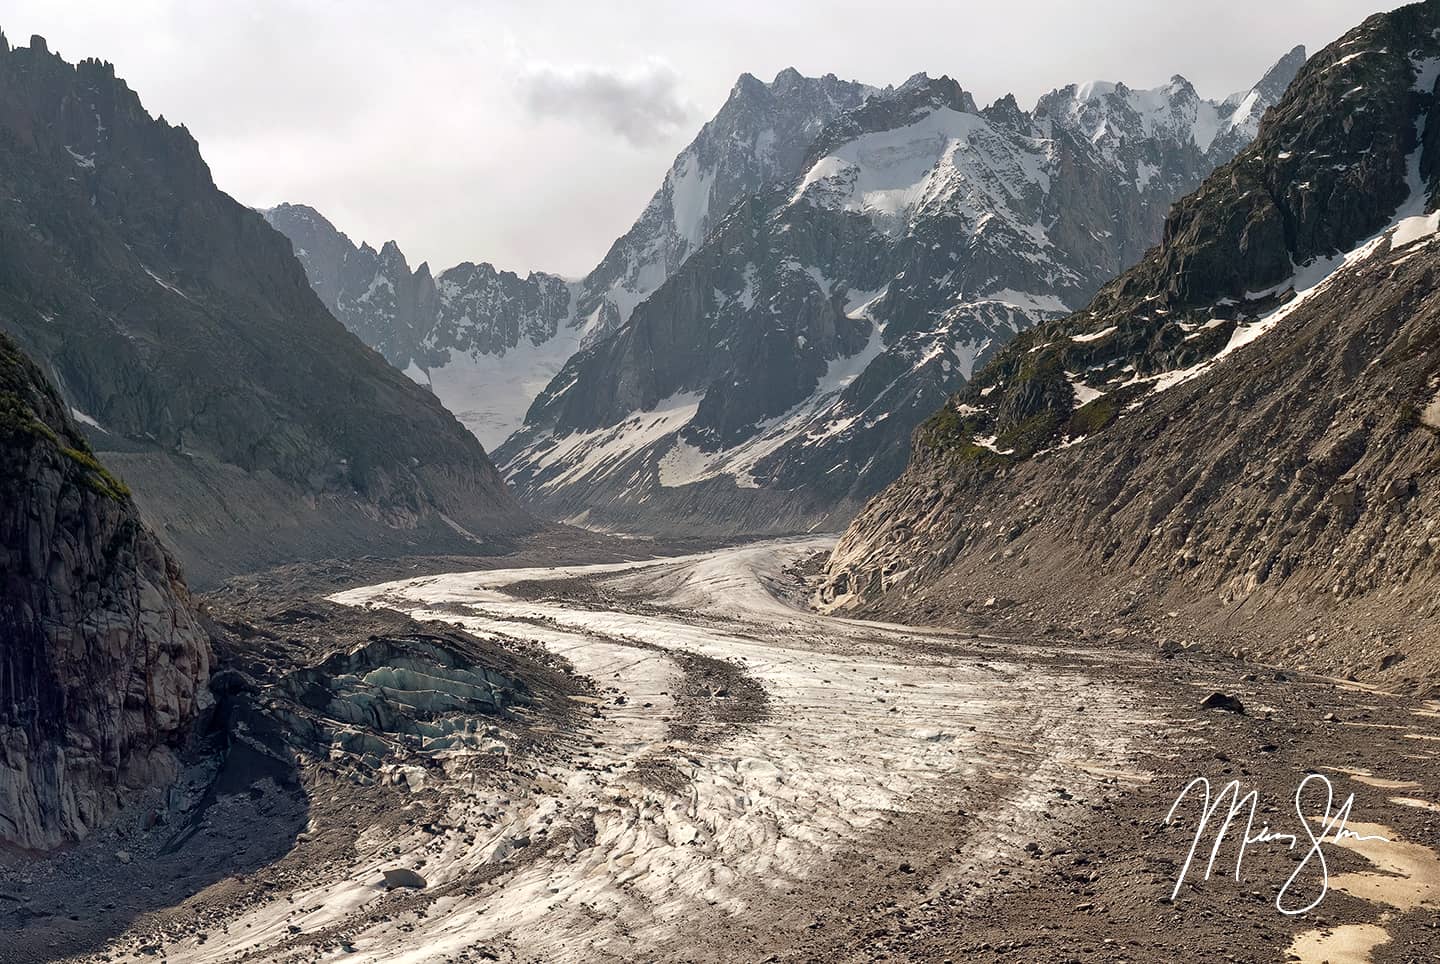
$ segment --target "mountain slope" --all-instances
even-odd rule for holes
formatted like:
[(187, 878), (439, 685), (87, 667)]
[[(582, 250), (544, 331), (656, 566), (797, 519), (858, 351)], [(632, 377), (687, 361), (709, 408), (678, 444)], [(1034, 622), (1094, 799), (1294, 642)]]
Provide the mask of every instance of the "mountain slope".
[(89, 59), (71, 67), (35, 38), (27, 49), (0, 43), (0, 184), (8, 201), (0, 210), (0, 322), (52, 377), (108, 464), (131, 484), (145, 518), (177, 547), (195, 581), (295, 558), (431, 547), (462, 552), (484, 537), (529, 525), (478, 444), (432, 396), (394, 370), (335, 321), (316, 298), (283, 236), (216, 188), (190, 134), (148, 114), (110, 65)]
[(125, 486), (99, 464), (57, 394), (11, 340), (0, 333), (0, 623), (0, 841), (28, 848), (44, 848), (84, 836), (113, 812), (127, 792), (164, 782), (175, 770), (167, 744), (179, 741), (208, 696), (209, 640), (197, 624), (176, 565), (141, 522)]
[(282, 204), (263, 213), (272, 225), (290, 238), (316, 292), (342, 322), (396, 366), (432, 390), (488, 448), (497, 446), (522, 424), (526, 408), (577, 349), (623, 323), (633, 309), (687, 258), (731, 204), (770, 183), (794, 176), (810, 142), (827, 121), (864, 100), (874, 89), (833, 77), (807, 78), (788, 68), (767, 85), (747, 73), (738, 80), (725, 104), (676, 160), (638, 220), (586, 278), (572, 282), (539, 271), (522, 278), (486, 264), (461, 263), (433, 278), (425, 263), (412, 272), (395, 242), (388, 242), (378, 252), (365, 243), (357, 247), (318, 212), (302, 205)]
[(799, 173), (811, 143), (831, 120), (860, 105), (879, 90), (860, 83), (840, 80), (832, 74), (810, 79), (787, 67), (769, 85), (747, 73), (740, 76), (723, 106), (672, 164), (662, 184), (632, 228), (612, 245), (605, 258), (580, 284), (575, 313), (597, 331), (612, 331), (628, 319), (632, 311), (692, 254), (734, 203), (774, 183), (787, 181)]
[(1248, 149), (1173, 209), (1160, 246), (1102, 291), (1085, 311), (1024, 334), (918, 432), (907, 471), (854, 521), (831, 558), (823, 596), (829, 603), (942, 615), (959, 602), (1010, 598), (1041, 619), (1084, 621), (1104, 612), (1164, 623), (1166, 635), (1196, 633), (1302, 660), (1319, 645), (1337, 653), (1326, 672), (1388, 670), (1398, 678), (1423, 679), (1440, 657), (1425, 645), (1440, 584), (1433, 520), (1440, 501), (1440, 306), (1435, 204), (1440, 125), (1433, 122), (1440, 63), (1440, 4), (1434, 0), (1371, 18), (1309, 61)]
[(263, 212), (267, 220), (290, 239), (317, 295), (345, 326), (417, 382), (427, 386), (487, 448), (499, 445), (521, 422), (529, 402), (575, 350), (584, 331), (571, 325), (571, 286), (558, 276), (532, 272), (525, 279), (485, 264), (461, 263), (432, 278), (427, 263), (412, 271), (395, 242), (387, 242), (378, 253), (367, 244), (356, 245), (313, 208), (284, 203)]
[(1154, 91), (1131, 91), (1119, 84), (1073, 86), (1047, 94), (1030, 115), (1008, 97), (983, 110), (951, 79), (919, 76), (843, 115), (819, 134), (795, 179), (736, 205), (684, 264), (616, 332), (573, 357), (531, 408), (524, 428), (496, 452), (496, 461), (523, 496), (549, 514), (624, 528), (701, 528), (723, 532), (785, 531), (843, 524), (868, 496), (901, 473), (910, 431), (1016, 333), (1076, 307), (1157, 238), (1166, 207), (1253, 133), (1255, 119), (1304, 54), (1297, 48), (1253, 90), (1218, 104), (1201, 100), (1181, 77)]

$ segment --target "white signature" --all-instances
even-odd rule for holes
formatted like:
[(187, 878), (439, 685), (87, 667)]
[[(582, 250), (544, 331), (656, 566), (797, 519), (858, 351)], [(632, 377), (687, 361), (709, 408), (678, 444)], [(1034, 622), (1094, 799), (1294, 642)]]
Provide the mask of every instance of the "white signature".
[[(1295, 810), (1308, 841), (1308, 849), (1276, 897), (1276, 908), (1284, 915), (1299, 915), (1314, 909), (1328, 893), (1329, 874), (1322, 846), (1327, 840), (1336, 844), (1345, 839), (1390, 841), (1381, 836), (1364, 836), (1347, 829), (1354, 798), (1352, 793), (1332, 812), (1335, 796), (1330, 780), (1323, 775), (1311, 773), (1301, 780), (1294, 797)], [(1256, 789), (1242, 794), (1240, 780), (1230, 780), (1214, 795), (1208, 778), (1196, 777), (1180, 792), (1166, 817), (1165, 825), (1174, 823), (1182, 804), (1198, 790), (1204, 790), (1195, 834), (1171, 895), (1172, 902), (1177, 898), (1207, 831), (1216, 831), (1202, 879), (1209, 880), (1226, 836), (1238, 816), (1244, 814), (1244, 832), (1238, 843), (1234, 867), (1234, 880), (1240, 881), (1247, 847), (1253, 844), (1284, 843), (1291, 851), (1301, 844), (1299, 835), (1274, 831), (1265, 822), (1256, 830), (1256, 813), (1259, 797)], [(1312, 861), (1318, 861), (1319, 890), (1313, 899), (1302, 907), (1287, 899), (1299, 878)], [(1305, 803), (1306, 791), (1313, 784), (1324, 785), (1324, 809)], [(1317, 813), (1318, 833), (1306, 813)]]

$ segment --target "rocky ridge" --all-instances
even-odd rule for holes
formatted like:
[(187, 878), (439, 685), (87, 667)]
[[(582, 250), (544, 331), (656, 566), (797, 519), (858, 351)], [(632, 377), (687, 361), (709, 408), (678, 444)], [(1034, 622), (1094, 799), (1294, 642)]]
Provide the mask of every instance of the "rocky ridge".
[(1437, 408), (1435, 249), (1436, 124), (1430, 123), (1440, 66), (1440, 4), (1427, 1), (1372, 18), (1312, 58), (1265, 121), (1255, 142), (1174, 208), (1160, 244), (1077, 314), (1024, 333), (918, 431), (905, 475), (868, 505), (834, 550), (821, 596), (827, 604), (942, 617), (957, 606), (998, 613), (1011, 604), (1044, 620), (1079, 620), (1109, 611), (1163, 637), (1193, 636), (1295, 662), (1326, 651), (1350, 673), (1378, 672), (1421, 686), (1435, 657), (1418, 644), (1435, 613)]
[(27, 48), (0, 43), (0, 179), (7, 202), (0, 213), (0, 323), (47, 372), (111, 468), (131, 485), (143, 515), (177, 550), (191, 579), (204, 585), (226, 574), (282, 561), (384, 549), (458, 551), (530, 526), (478, 444), (430, 394), (404, 377), (342, 328), (313, 294), (289, 244), (260, 217), (217, 189), (190, 133), (150, 116), (111, 65), (92, 59), (69, 65), (36, 37)]
[(530, 400), (577, 347), (583, 332), (572, 324), (572, 285), (555, 275), (533, 272), (523, 278), (485, 263), (461, 263), (432, 278), (428, 263), (412, 270), (395, 241), (386, 242), (378, 252), (365, 242), (357, 246), (313, 208), (283, 203), (263, 212), (269, 223), (290, 239), (317, 295), (344, 325), (414, 380), (430, 389), (488, 449), (501, 443), (520, 423)]
[(523, 497), (553, 516), (626, 529), (779, 532), (840, 525), (904, 467), (909, 432), (1015, 334), (1078, 306), (1157, 238), (1167, 206), (1253, 135), (1258, 118), (1304, 59), (1297, 47), (1249, 91), (1218, 103), (1202, 100), (1182, 77), (1149, 92), (1114, 84), (1072, 85), (1045, 96), (1029, 114), (1009, 96), (982, 110), (954, 80), (919, 75), (841, 115), (815, 138), (795, 177), (737, 203), (689, 258), (615, 332), (576, 354), (536, 400), (522, 430), (496, 451), (496, 461)]

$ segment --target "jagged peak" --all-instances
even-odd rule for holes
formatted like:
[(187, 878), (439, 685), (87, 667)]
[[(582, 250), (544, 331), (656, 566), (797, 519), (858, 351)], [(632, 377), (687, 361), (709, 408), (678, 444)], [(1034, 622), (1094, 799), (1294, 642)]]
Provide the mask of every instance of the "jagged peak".
[(1297, 70), (1308, 58), (1307, 47), (1302, 44), (1298, 44), (1293, 47), (1275, 63), (1271, 67), (1261, 79), (1261, 84), (1288, 66), (1292, 66)]
[(800, 83), (807, 79), (794, 66), (788, 66), (777, 73), (771, 85), (776, 87), (792, 85)]
[(1201, 97), (1192, 83), (1182, 75), (1177, 73), (1172, 75), (1168, 82), (1157, 90), (1164, 92), (1168, 98), (1173, 100), (1179, 97), (1197, 100)]
[(854, 81), (843, 81), (834, 72), (828, 72), (818, 77), (807, 76), (794, 67), (788, 66), (779, 71), (768, 84), (749, 71), (740, 73), (731, 89), (729, 100), (780, 95), (799, 89), (810, 88), (832, 89), (837, 85), (859, 83)]
[(1307, 48), (1303, 45), (1296, 45), (1270, 67), (1262, 77), (1252, 88), (1270, 96), (1274, 99), (1278, 99), (1308, 59)]
[(1028, 114), (1020, 108), (1017, 100), (1013, 94), (1008, 93), (980, 112), (989, 120), (1015, 128), (1022, 128), (1028, 125), (1030, 119)]
[(313, 207), (307, 204), (290, 202), (281, 202), (265, 210), (265, 213), (287, 213), (296, 212), (308, 218), (320, 221), (328, 225), (332, 224), (323, 214)]
[(405, 256), (399, 247), (397, 242), (393, 240), (387, 240), (382, 246), (379, 253), (379, 259), (408, 275), (410, 270)]
[(1073, 83), (1052, 91), (1051, 95), (1081, 102), (1097, 101), (1116, 94), (1123, 95), (1128, 94), (1129, 88), (1122, 82), (1094, 80), (1078, 84)]
[(954, 79), (947, 75), (932, 78), (927, 72), (920, 72), (913, 75), (897, 88), (890, 92), (892, 98), (898, 98), (902, 103), (908, 101), (914, 109), (923, 108), (927, 103), (969, 113), (979, 113), (979, 109), (972, 96)]
[(749, 72), (742, 72), (732, 87), (729, 97), (730, 102), (742, 96), (758, 94), (767, 88), (766, 84), (753, 74)]

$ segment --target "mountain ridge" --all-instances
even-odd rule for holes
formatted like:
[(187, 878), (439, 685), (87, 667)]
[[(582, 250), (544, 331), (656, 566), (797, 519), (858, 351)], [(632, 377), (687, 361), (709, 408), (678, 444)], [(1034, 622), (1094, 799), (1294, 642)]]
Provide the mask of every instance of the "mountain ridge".
[(830, 558), (821, 598), (829, 606), (944, 618), (960, 609), (1064, 624), (1112, 609), (1141, 632), (1206, 639), (1231, 650), (1294, 662), (1332, 656), (1346, 672), (1387, 674), (1403, 686), (1421, 686), (1434, 657), (1418, 645), (1425, 619), (1434, 617), (1435, 542), (1423, 520), (1434, 510), (1440, 372), (1436, 371), (1436, 174), (1440, 126), (1432, 122), (1440, 67), (1440, 4), (1430, 0), (1374, 16), (1311, 58), (1246, 150), (1173, 208), (1160, 245), (1101, 291), (1086, 309), (1022, 335), (918, 430), (907, 472), (857, 516)]
[(806, 78), (790, 67), (767, 84), (748, 74), (740, 75), (725, 104), (678, 156), (639, 217), (583, 279), (569, 280), (539, 271), (522, 278), (484, 263), (456, 265), (431, 280), (427, 265), (412, 272), (393, 240), (377, 251), (365, 243), (356, 246), (312, 208), (286, 203), (264, 212), (270, 223), (290, 237), (320, 296), (341, 321), (395, 365), (432, 390), (488, 448), (496, 447), (522, 424), (528, 405), (574, 353), (623, 323), (635, 306), (686, 258), (716, 218), (739, 197), (794, 166), (817, 123), (875, 89), (834, 77)]
[[(903, 468), (909, 432), (1002, 343), (1024, 328), (1065, 313), (1156, 240), (1167, 203), (1214, 166), (1193, 142), (1210, 114), (1233, 116), (1246, 97), (1201, 102), (1187, 82), (1142, 93), (1147, 114), (1134, 109), (1122, 84), (1080, 99), (1077, 84), (1046, 94), (1031, 115), (1007, 97), (982, 110), (954, 79), (919, 74), (835, 119), (808, 149), (801, 174), (738, 203), (699, 248), (616, 330), (572, 358), (527, 413), (526, 427), (496, 450), (496, 461), (522, 496), (552, 516), (623, 529), (703, 526), (718, 533), (803, 530), (840, 524)], [(1266, 74), (1271, 80), (1296, 66), (1293, 50)]]
[(97, 451), (132, 486), (144, 517), (179, 553), (192, 579), (203, 584), (238, 571), (308, 557), (359, 553), (376, 549), (469, 551), (486, 538), (522, 531), (533, 524), (509, 495), (481, 447), (436, 400), (383, 362), (327, 313), (282, 236), (215, 186), (196, 142), (185, 129), (151, 117), (111, 65), (94, 59), (67, 65), (37, 36), (30, 47), (0, 47), (0, 180), (12, 202), (0, 210), (4, 268), (0, 275), (0, 323), (44, 369), (77, 413)]

